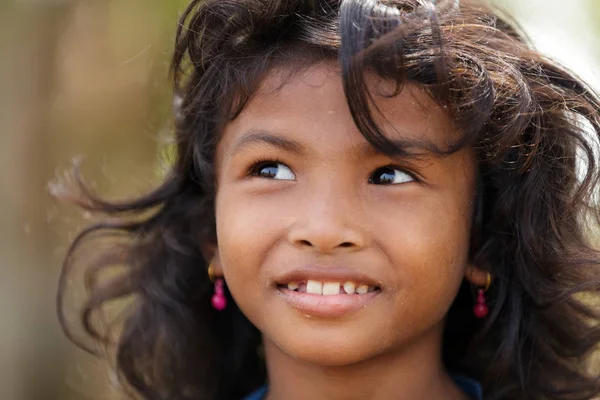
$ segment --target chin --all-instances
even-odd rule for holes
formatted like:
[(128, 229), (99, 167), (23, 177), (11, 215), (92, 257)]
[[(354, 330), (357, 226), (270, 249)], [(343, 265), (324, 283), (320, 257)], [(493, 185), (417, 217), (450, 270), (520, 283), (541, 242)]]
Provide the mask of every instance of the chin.
[(373, 355), (366, 352), (359, 352), (356, 348), (348, 349), (348, 351), (342, 348), (333, 349), (315, 345), (313, 349), (307, 351), (306, 349), (299, 353), (290, 354), (291, 356), (300, 361), (314, 365), (318, 365), (324, 367), (343, 367), (359, 363), (373, 357)]
[(384, 352), (387, 346), (381, 346), (382, 340), (375, 337), (375, 334), (357, 336), (350, 333), (346, 334), (327, 334), (327, 332), (322, 331), (314, 335), (297, 332), (299, 333), (293, 337), (284, 338), (278, 341), (276, 345), (279, 351), (292, 358), (302, 362), (325, 367), (340, 367), (347, 366), (359, 363), (375, 357)]

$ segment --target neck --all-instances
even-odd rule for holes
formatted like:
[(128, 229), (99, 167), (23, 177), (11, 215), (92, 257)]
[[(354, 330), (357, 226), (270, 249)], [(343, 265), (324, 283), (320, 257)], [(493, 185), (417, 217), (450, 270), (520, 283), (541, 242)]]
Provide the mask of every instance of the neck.
[(395, 351), (353, 364), (342, 366), (326, 366), (307, 363), (291, 357), (282, 351), (277, 345), (265, 338), (265, 352), (269, 374), (269, 387), (268, 400), (325, 399), (345, 399), (412, 400), (440, 398), (451, 400), (466, 400), (466, 396), (454, 383), (445, 370), (441, 358), (441, 341), (443, 325), (419, 337), (418, 341)]

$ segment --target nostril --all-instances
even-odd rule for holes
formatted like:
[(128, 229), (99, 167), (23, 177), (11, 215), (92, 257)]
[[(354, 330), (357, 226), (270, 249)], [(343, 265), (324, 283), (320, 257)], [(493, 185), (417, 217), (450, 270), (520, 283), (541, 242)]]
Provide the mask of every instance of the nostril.
[[(299, 240), (298, 243), (303, 246), (312, 247), (313, 247), (313, 243), (312, 243), (308, 240)], [(339, 247), (345, 248), (349, 248), (354, 247), (354, 244), (350, 242), (344, 242), (339, 244)]]

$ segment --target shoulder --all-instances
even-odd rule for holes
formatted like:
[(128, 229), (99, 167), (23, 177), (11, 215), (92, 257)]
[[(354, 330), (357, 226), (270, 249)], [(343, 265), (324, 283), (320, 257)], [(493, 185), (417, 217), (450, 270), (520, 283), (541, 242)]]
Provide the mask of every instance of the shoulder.
[(244, 400), (262, 400), (265, 396), (267, 392), (267, 386), (265, 385), (258, 389), (254, 392), (248, 396), (243, 399)]
[(461, 376), (452, 376), (457, 385), (468, 395), (474, 400), (483, 400), (483, 392), (481, 384), (475, 380), (467, 377)]

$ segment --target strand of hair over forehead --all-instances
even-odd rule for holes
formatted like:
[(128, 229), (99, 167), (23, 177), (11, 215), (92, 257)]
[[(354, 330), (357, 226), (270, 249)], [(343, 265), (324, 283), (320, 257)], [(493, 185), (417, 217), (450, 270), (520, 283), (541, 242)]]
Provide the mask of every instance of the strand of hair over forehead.
[(459, 10), (460, 0), (439, 1), (435, 0), (391, 0), (387, 1), (373, 0), (341, 0), (340, 5), (340, 12), (342, 36), (342, 52), (344, 57), (343, 62), (349, 62), (351, 57), (357, 56), (369, 47), (372, 40), (380, 38), (399, 28), (403, 22), (403, 18), (407, 19), (420, 14), (426, 15), (431, 19), (430, 23), (436, 23), (436, 12), (451, 12)]
[[(439, 13), (451, 13), (459, 10), (460, 0), (441, 1), (433, 0), (391, 0), (387, 1), (369, 0), (341, 0), (340, 5), (340, 21), (341, 45), (339, 60), (342, 71), (344, 87), (349, 106), (356, 124), (369, 142), (380, 151), (393, 155), (406, 155), (406, 149), (400, 149), (382, 133), (374, 121), (372, 109), (382, 116), (366, 83), (364, 73), (368, 58), (376, 48), (394, 45), (394, 65), (402, 67), (404, 54), (403, 37), (409, 30), (409, 25), (429, 25), (432, 36), (439, 50), (439, 55), (436, 70), (439, 82), (443, 88), (447, 73), (443, 52), (443, 42), (438, 19)], [(442, 154), (450, 154), (462, 147), (468, 138), (466, 137), (446, 149), (433, 148), (429, 150)], [(405, 80), (401, 69), (396, 76), (396, 95)]]

